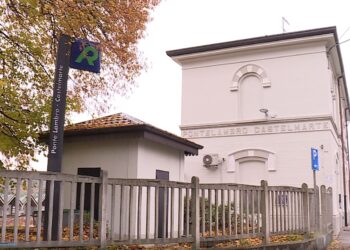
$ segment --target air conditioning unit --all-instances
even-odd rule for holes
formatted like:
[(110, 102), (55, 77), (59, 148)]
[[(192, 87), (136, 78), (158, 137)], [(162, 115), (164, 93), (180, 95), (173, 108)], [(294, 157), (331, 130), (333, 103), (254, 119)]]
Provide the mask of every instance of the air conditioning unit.
[(207, 154), (203, 156), (203, 161), (204, 167), (211, 168), (216, 168), (222, 163), (222, 159), (220, 159), (218, 154)]

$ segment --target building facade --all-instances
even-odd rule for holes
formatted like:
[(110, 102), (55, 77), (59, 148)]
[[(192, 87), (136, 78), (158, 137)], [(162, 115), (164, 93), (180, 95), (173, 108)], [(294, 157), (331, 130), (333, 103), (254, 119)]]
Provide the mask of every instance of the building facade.
[(166, 52), (170, 57), (182, 67), (182, 117), (181, 126), (182, 136), (204, 146), (198, 156), (186, 157), (185, 162), (185, 178), (189, 179), (194, 175), (199, 176), (201, 182), (214, 183), (238, 183), (258, 185), (263, 178), (271, 185), (301, 186), (305, 181), (311, 188), (314, 184), (311, 166), (311, 148), (317, 149), (320, 167), (316, 174), (316, 184), (333, 187), (334, 229), (337, 234), (348, 218), (349, 195), (348, 143), (346, 125), (349, 118), (349, 102), (342, 60), (335, 27), (317, 29), (248, 39), (176, 50)]

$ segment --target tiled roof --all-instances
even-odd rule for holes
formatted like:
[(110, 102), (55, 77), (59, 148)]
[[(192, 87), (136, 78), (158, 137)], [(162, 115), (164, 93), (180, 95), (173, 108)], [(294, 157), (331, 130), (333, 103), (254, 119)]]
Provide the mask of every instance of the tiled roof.
[(83, 130), (96, 129), (108, 128), (125, 127), (133, 126), (138, 125), (142, 125), (147, 124), (142, 121), (138, 119), (123, 113), (118, 113), (111, 115), (102, 117), (86, 121), (69, 125), (65, 127), (65, 131)]
[(171, 145), (182, 145), (180, 146), (176, 146), (184, 149), (185, 154), (188, 155), (198, 154), (198, 150), (204, 147), (186, 139), (153, 126), (131, 116), (124, 113), (118, 113), (111, 115), (102, 117), (66, 126), (64, 130), (64, 136), (70, 136), (109, 133), (113, 133), (136, 132), (143, 133), (147, 132), (173, 142)]

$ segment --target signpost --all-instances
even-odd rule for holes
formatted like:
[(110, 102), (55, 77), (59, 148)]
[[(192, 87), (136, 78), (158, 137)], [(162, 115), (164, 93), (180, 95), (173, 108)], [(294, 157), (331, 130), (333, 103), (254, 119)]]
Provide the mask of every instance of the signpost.
[[(319, 160), (318, 149), (312, 148), (311, 149), (311, 162), (313, 173), (313, 178), (314, 186), (315, 202), (319, 199), (316, 186), (316, 171), (319, 171)], [(319, 211), (317, 206), (315, 206), (315, 214), (316, 216), (319, 215)], [(319, 225), (316, 224), (317, 228)], [(316, 204), (318, 204), (317, 202)]]
[(312, 148), (311, 148), (311, 156), (312, 170), (315, 171), (319, 171), (319, 162), (318, 149)]
[(318, 149), (312, 148), (311, 149), (311, 162), (313, 173), (314, 187), (316, 191), (316, 171), (319, 171), (319, 162)]
[[(61, 172), (63, 147), (66, 98), (69, 67), (89, 71), (96, 73), (100, 72), (101, 53), (98, 44), (86, 40), (78, 39), (74, 39), (66, 35), (61, 35), (59, 39), (57, 55), (52, 103), (51, 116), (48, 159), (47, 171)], [(54, 186), (53, 205), (52, 228), (51, 234), (52, 236), (52, 240), (58, 240), (58, 213), (60, 190), (57, 182)], [(44, 237), (47, 238), (48, 226), (48, 202), (46, 202), (45, 215), (45, 232)], [(49, 185), (46, 183), (46, 201), (49, 201)]]

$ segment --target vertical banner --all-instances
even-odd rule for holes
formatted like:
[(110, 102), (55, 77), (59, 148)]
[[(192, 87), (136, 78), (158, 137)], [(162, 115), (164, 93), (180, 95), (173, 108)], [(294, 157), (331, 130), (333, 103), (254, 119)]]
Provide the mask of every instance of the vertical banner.
[[(49, 143), (48, 160), (47, 171), (61, 172), (63, 148), (63, 141), (65, 116), (67, 84), (69, 69), (69, 65), (71, 41), (70, 37), (66, 35), (61, 35), (59, 39), (56, 63), (52, 104), (50, 130)], [(58, 240), (58, 212), (60, 191), (58, 182), (56, 182), (54, 186), (53, 208), (52, 231), (51, 230), (52, 240)], [(47, 239), (48, 227), (48, 215), (50, 187), (48, 181), (46, 184), (46, 196), (44, 228), (44, 239)]]

